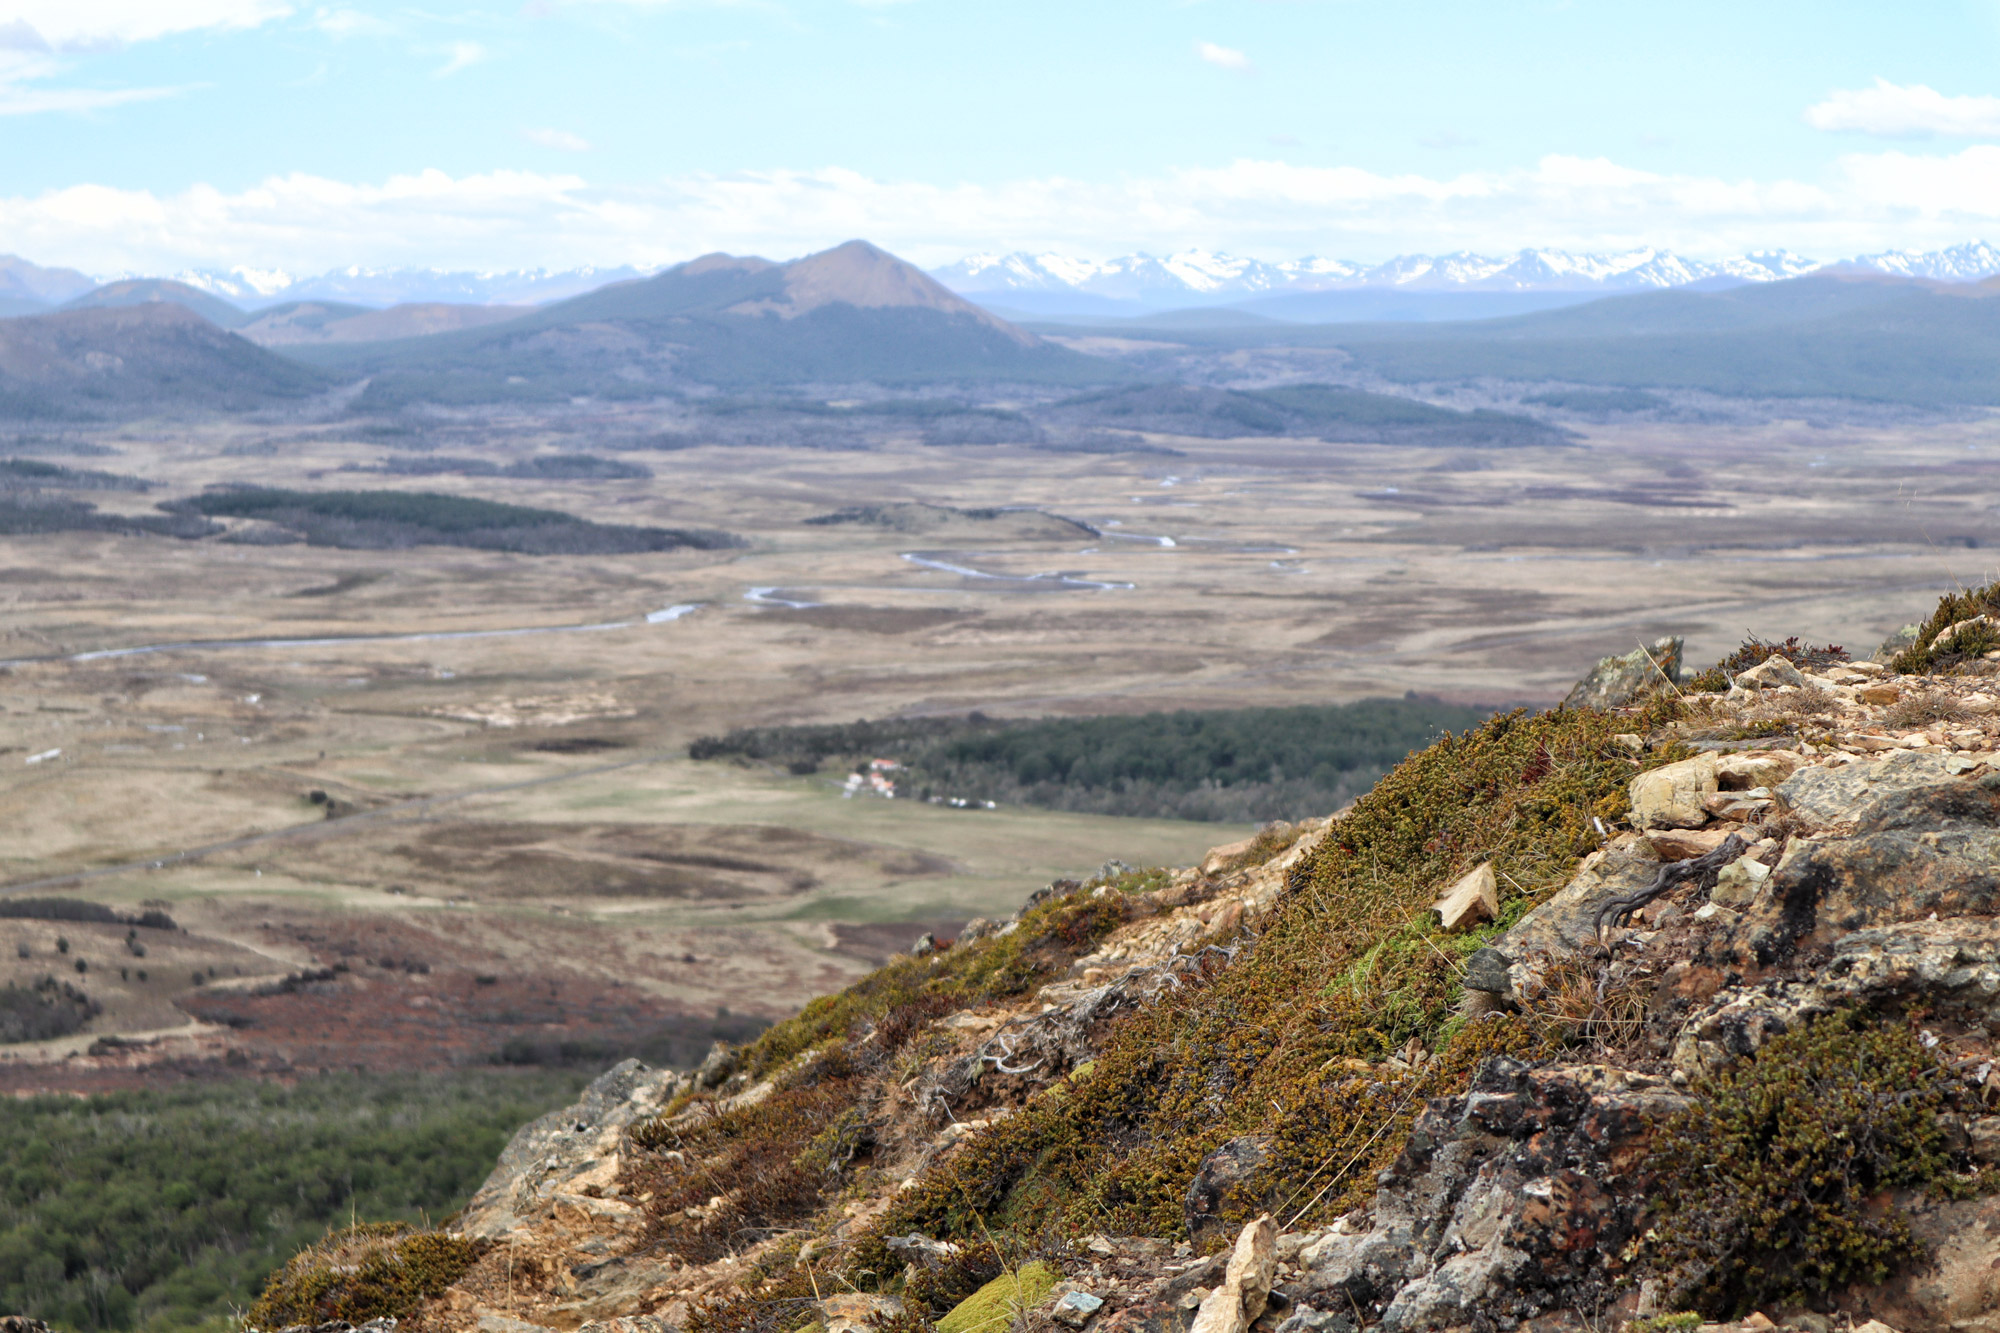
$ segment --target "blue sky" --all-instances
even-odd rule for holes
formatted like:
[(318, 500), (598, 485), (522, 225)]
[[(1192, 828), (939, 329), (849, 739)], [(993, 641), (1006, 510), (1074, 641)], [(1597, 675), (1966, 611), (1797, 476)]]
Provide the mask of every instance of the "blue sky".
[(933, 265), (977, 250), (1038, 249), (1093, 256), (1199, 247), (1277, 258), (1309, 253), (1368, 261), (1410, 251), (1661, 246), (1704, 257), (1781, 247), (1823, 257), (2000, 235), (2000, 0), (1950, 3), (1460, 3), (1455, 0), (1093, 0), (877, 0), (533, 0), (486, 4), (289, 4), (282, 0), (0, 0), (0, 249), (90, 270), (415, 264), (484, 268), (666, 262), (718, 247), (787, 256), (861, 234)]

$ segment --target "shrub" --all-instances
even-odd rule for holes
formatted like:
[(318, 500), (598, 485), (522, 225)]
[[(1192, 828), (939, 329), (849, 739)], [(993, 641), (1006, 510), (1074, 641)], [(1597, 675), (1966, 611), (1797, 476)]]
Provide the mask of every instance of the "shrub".
[(1905, 1214), (1870, 1206), (1871, 1195), (1898, 1187), (1951, 1188), (1951, 1168), (1938, 1119), (1943, 1100), (1937, 1063), (1904, 1024), (1874, 1022), (1855, 1011), (1844, 1011), (1768, 1041), (1754, 1057), (1694, 1085), (1695, 1102), (1661, 1131), (1648, 1170), (1661, 1184), (1656, 1261), (1674, 1278), (1684, 1301), (1715, 1315), (1740, 1314), (1769, 1302), (1808, 1301), (1853, 1281), (1881, 1281), (1896, 1267), (1922, 1254)]
[(2000, 647), (2000, 636), (1991, 619), (1976, 624), (1940, 644), (1938, 639), (1954, 626), (1983, 617), (2000, 617), (2000, 582), (1944, 595), (1932, 615), (1917, 631), (1914, 644), (1895, 656), (1890, 665), (1895, 672), (1906, 675), (1945, 674)]
[(434, 1231), (418, 1230), (398, 1222), (360, 1225), (331, 1234), (320, 1243), (298, 1254), (273, 1276), (245, 1317), (250, 1328), (277, 1329), (294, 1325), (313, 1325), (338, 1320), (357, 1325), (384, 1316), (402, 1318), (414, 1313), (424, 1301), (439, 1294), (466, 1272), (480, 1255), (479, 1242)]
[(1851, 660), (1849, 652), (1839, 645), (1810, 646), (1801, 643), (1795, 635), (1779, 643), (1768, 642), (1753, 636), (1709, 669), (1696, 675), (1687, 685), (1687, 691), (1701, 693), (1718, 693), (1728, 690), (1734, 676), (1761, 664), (1773, 656), (1783, 657), (1802, 670), (1817, 670)]

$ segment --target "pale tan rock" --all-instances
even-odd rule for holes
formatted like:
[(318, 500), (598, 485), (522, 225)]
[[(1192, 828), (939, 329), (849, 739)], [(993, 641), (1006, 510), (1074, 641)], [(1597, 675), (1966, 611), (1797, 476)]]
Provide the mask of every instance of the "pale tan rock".
[(1490, 862), (1480, 865), (1453, 884), (1433, 907), (1444, 929), (1456, 931), (1486, 921), (1497, 919), (1499, 908), (1496, 877)]
[(1772, 872), (1770, 867), (1746, 855), (1722, 869), (1710, 896), (1712, 902), (1726, 907), (1739, 909), (1750, 905), (1769, 880)]
[(1995, 623), (1990, 616), (1979, 615), (1955, 623), (1939, 633), (1932, 641), (1930, 646), (1933, 651), (1953, 642), (1962, 631), (1976, 627), (1991, 626)]
[(1736, 675), (1732, 682), (1745, 689), (1765, 689), (1783, 686), (1798, 686), (1805, 683), (1805, 676), (1789, 660), (1781, 656), (1773, 655), (1760, 664)]
[(1713, 754), (1704, 754), (1641, 774), (1632, 780), (1629, 790), (1633, 824), (1640, 829), (1667, 828), (1696, 828), (1707, 822), (1708, 816), (1702, 805), (1703, 798), (1720, 790), (1717, 776), (1718, 758)]
[(888, 1320), (900, 1317), (905, 1309), (900, 1298), (850, 1293), (839, 1293), (825, 1297), (819, 1301), (826, 1333), (873, 1333), (874, 1322), (879, 1319)]
[(1662, 862), (1688, 860), (1712, 851), (1722, 843), (1729, 834), (1723, 829), (1706, 830), (1661, 829), (1648, 832), (1646, 839)]
[(1754, 750), (1718, 757), (1715, 770), (1718, 787), (1724, 791), (1743, 791), (1759, 787), (1775, 788), (1806, 762), (1804, 756), (1796, 752), (1781, 750)]
[(1275, 1273), (1276, 1224), (1268, 1213), (1247, 1224), (1240, 1233), (1221, 1283), (1202, 1300), (1188, 1333), (1242, 1333), (1265, 1311)]
[(1219, 873), (1250, 850), (1255, 841), (1254, 836), (1235, 842), (1214, 847), (1207, 852), (1201, 864), (1201, 872), (1206, 875), (1213, 875)]

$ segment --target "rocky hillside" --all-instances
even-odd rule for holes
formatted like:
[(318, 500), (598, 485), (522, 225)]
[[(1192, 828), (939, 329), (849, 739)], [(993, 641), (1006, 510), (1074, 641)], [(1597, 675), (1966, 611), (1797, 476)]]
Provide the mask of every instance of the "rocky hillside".
[(1681, 670), (1677, 641), (1601, 665), (1562, 710), (1505, 716), (1414, 755), (1345, 811), (1214, 851), (1200, 866), (1051, 884), (1007, 922), (972, 922), (956, 941), (921, 939), (912, 953), (689, 1074), (621, 1064), (574, 1106), (523, 1129), (469, 1208), (435, 1232), (360, 1227), (292, 1261), (248, 1316), (261, 1329), (389, 1317), (437, 1333), (817, 1333), (1075, 1329), (1106, 1333), (1769, 1329), (1989, 1333), (2000, 1328), (2000, 1072), (2000, 587), (1946, 599), (1930, 622), (1866, 662), (1834, 649), (1756, 642), (1698, 676)]

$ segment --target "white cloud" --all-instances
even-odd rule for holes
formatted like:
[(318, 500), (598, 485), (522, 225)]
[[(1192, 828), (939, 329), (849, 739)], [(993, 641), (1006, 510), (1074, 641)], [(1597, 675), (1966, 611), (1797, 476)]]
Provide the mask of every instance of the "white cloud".
[(523, 137), (539, 146), (574, 153), (589, 152), (592, 146), (589, 141), (574, 133), (554, 128), (531, 128), (523, 131)]
[(1252, 67), (1252, 62), (1244, 51), (1209, 42), (1204, 41), (1196, 43), (1195, 50), (1198, 58), (1207, 63), (1236, 72), (1248, 72)]
[(1350, 167), (1305, 167), (1263, 158), (1101, 181), (1042, 176), (987, 185), (880, 179), (842, 168), (676, 176), (642, 188), (597, 188), (576, 174), (506, 171), (455, 177), (436, 170), (360, 184), (294, 173), (233, 193), (200, 185), (171, 195), (90, 185), (0, 199), (0, 250), (102, 273), (252, 265), (307, 273), (350, 264), (501, 268), (629, 263), (654, 266), (718, 249), (783, 258), (862, 236), (924, 264), (944, 263), (979, 250), (1044, 249), (1089, 256), (1201, 246), (1281, 258), (1306, 252), (1363, 260), (1416, 251), (1502, 251), (1533, 245), (1597, 251), (1657, 245), (1699, 258), (1776, 248), (1833, 257), (1890, 248), (1933, 249), (2000, 230), (2000, 146), (1976, 146), (1948, 156), (1900, 152), (1844, 156), (1824, 183), (1645, 173), (1606, 159), (1552, 156), (1522, 170), (1387, 175)]
[(457, 41), (445, 48), (446, 62), (433, 72), (433, 77), (442, 79), (457, 73), (488, 58), (489, 52), (482, 44), (472, 41)]
[(348, 8), (332, 9), (321, 8), (317, 10), (310, 21), (313, 27), (338, 39), (368, 36), (387, 36), (399, 31), (395, 25), (377, 16)]
[(30, 29), (55, 50), (84, 50), (151, 40), (183, 32), (220, 28), (252, 28), (291, 13), (291, 6), (281, 0), (0, 0), (0, 31)]
[(1808, 107), (1803, 115), (1809, 126), (1825, 131), (1850, 131), (1885, 137), (2000, 137), (2000, 96), (1947, 96), (1925, 85), (1898, 85), (1877, 77), (1873, 88), (1834, 91), (1823, 101)]

